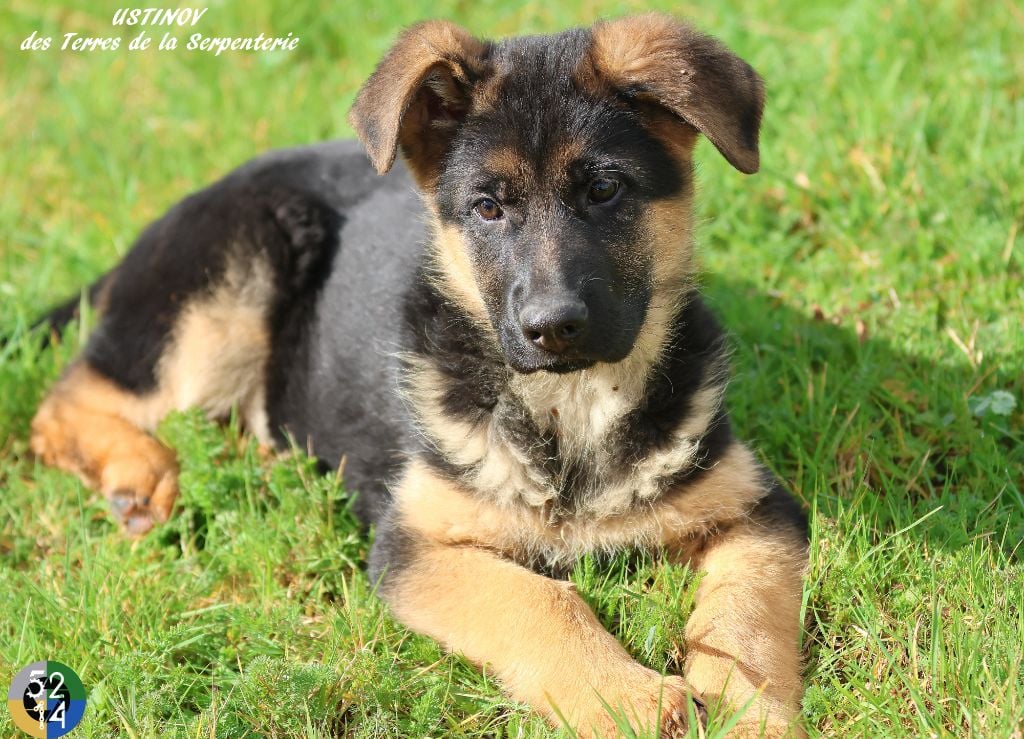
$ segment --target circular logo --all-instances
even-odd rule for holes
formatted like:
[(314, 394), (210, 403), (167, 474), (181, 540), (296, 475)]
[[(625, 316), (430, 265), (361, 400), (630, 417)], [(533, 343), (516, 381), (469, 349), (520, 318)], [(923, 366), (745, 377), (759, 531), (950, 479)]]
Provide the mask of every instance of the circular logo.
[(73, 730), (80, 722), (84, 714), (86, 699), (85, 689), (77, 674), (67, 666), (57, 661), (41, 661), (27, 665), (13, 678), (8, 695), (8, 706), (15, 725), (23, 731), (34, 737), (50, 739), (63, 736)]

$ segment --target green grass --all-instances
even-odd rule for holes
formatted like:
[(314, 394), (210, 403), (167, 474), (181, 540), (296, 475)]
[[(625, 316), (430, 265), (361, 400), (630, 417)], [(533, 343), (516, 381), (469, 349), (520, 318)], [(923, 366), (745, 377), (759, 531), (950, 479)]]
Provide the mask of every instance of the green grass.
[[(72, 477), (39, 466), (26, 454), (26, 431), (35, 403), (77, 347), (77, 330), (61, 347), (39, 353), (23, 331), (32, 317), (117, 261), (143, 225), (181, 196), (264, 149), (350, 134), (343, 120), (355, 91), (400, 26), (423, 16), (451, 16), (483, 35), (552, 30), (611, 14), (660, 6), (690, 17), (751, 60), (769, 82), (761, 174), (749, 179), (734, 173), (707, 144), (700, 145), (700, 241), (707, 293), (734, 335), (736, 371), (730, 397), (738, 428), (813, 513), (812, 562), (806, 588), (807, 726), (827, 736), (1020, 736), (1024, 728), (1024, 426), (1024, 12), (1012, 0), (911, 2), (734, 0), (703, 4), (382, 0), (374, 3), (216, 2), (195, 30), (214, 35), (298, 34), (302, 43), (293, 54), (210, 56), (185, 52), (21, 52), (16, 47), (32, 30), (110, 35), (115, 3), (11, 1), (0, 12), (0, 331), (15, 338), (0, 350), (0, 686), (24, 663), (52, 657), (77, 668), (91, 694), (80, 736), (544, 736), (548, 730), (522, 706), (505, 699), (493, 679), (391, 621), (361, 569), (368, 541), (356, 528), (337, 480), (318, 477), (300, 457), (267, 459), (237, 433), (190, 414), (169, 418), (159, 433), (182, 454), (184, 492), (178, 517), (146, 540), (128, 542), (108, 520), (101, 500)], [(685, 620), (693, 583), (686, 572), (641, 564), (582, 562), (573, 575), (581, 591), (639, 659), (657, 668), (679, 669), (678, 629)], [(0, 709), (0, 736), (15, 731)]]

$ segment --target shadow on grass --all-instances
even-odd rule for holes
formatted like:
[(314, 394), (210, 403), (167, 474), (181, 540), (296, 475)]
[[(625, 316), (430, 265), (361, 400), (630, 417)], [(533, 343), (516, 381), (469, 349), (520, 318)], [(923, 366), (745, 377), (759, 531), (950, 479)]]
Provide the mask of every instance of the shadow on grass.
[(880, 531), (908, 526), (926, 514), (933, 513), (912, 530), (934, 546), (957, 548), (986, 535), (1011, 548), (1024, 537), (1024, 500), (1021, 496), (1024, 436), (1018, 423), (1020, 409), (1007, 416), (978, 406), (975, 401), (1000, 388), (1020, 398), (1024, 380), (1010, 368), (952, 364), (898, 349), (883, 338), (858, 337), (853, 315), (840, 322), (801, 313), (746, 281), (710, 275), (703, 291), (731, 334), (736, 351), (729, 403), (740, 436), (750, 441), (805, 505), (836, 518), (853, 502), (872, 495), (878, 504), (872, 507)]
[(1008, 707), (1020, 702), (1012, 687), (1019, 672), (1021, 543), (1024, 538), (1024, 449), (1019, 410), (998, 414), (982, 401), (1000, 390), (1020, 399), (1023, 379), (1010, 368), (945, 362), (894, 346), (884, 338), (859, 337), (854, 316), (836, 322), (797, 311), (746, 281), (710, 275), (704, 292), (733, 335), (735, 372), (729, 400), (738, 431), (812, 512), (811, 566), (805, 591), (807, 690), (803, 707), (810, 723), (822, 729), (846, 726), (875, 735), (925, 735), (942, 729), (962, 736), (986, 721), (1012, 722), (1002, 708), (991, 709), (981, 696), (1002, 693)]

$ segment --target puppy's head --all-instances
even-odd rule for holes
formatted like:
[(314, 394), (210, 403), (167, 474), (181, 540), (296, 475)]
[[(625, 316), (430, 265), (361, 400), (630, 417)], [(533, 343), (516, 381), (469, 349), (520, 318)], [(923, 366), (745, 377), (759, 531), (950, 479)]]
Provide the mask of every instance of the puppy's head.
[(711, 38), (699, 34), (667, 16), (647, 14), (548, 36), (522, 37), (496, 42), (479, 41), (450, 22), (428, 22), (412, 27), (401, 36), (360, 92), (349, 117), (379, 173), (389, 170), (400, 147), (435, 216), (434, 262), (447, 290), (466, 310), (492, 326), (510, 366), (518, 372), (565, 372), (626, 358), (652, 323), (658, 306), (671, 302), (684, 285), (689, 270), (691, 155), (698, 131), (706, 135), (735, 168), (750, 174), (758, 169), (758, 134), (763, 104), (763, 85), (752, 68)]

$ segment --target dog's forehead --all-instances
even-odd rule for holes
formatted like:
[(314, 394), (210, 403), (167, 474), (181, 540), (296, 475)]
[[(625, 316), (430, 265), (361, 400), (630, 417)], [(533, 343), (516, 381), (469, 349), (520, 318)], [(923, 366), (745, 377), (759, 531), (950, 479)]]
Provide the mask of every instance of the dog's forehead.
[(473, 126), (481, 164), (489, 170), (517, 179), (535, 176), (556, 177), (597, 147), (622, 125), (623, 111), (596, 97), (581, 84), (581, 70), (589, 69), (588, 53), (592, 43), (591, 33), (583, 28), (556, 34), (514, 37), (497, 42), (492, 49), (490, 76), (486, 83), (486, 100)]
[(586, 29), (571, 29), (566, 31), (553, 34), (510, 37), (497, 42), (493, 49), (492, 61), (496, 72), (504, 78), (512, 77), (527, 82), (557, 86), (574, 76), (592, 43), (592, 34)]

